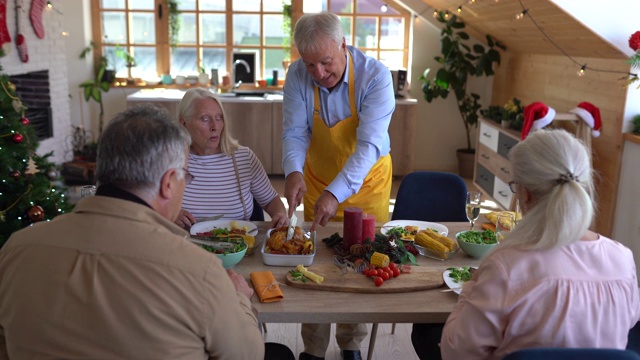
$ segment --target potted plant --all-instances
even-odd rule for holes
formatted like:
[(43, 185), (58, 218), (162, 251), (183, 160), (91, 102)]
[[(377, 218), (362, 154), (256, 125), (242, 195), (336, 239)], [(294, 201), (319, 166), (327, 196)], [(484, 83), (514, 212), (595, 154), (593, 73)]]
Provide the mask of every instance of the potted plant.
[(178, 36), (180, 31), (181, 23), (180, 12), (178, 8), (178, 0), (166, 0), (166, 4), (168, 9), (169, 29), (169, 43), (172, 48), (175, 48), (178, 42)]
[(293, 41), (292, 14), (292, 8), (290, 0), (283, 0), (282, 4), (283, 8), (282, 12), (283, 18), (282, 28), (283, 32), (283, 44), (284, 57), (282, 63), (286, 75), (286, 73), (291, 62), (291, 52)]
[[(113, 78), (110, 82), (108, 77), (105, 77), (105, 71), (107, 70), (108, 62), (104, 55), (96, 65), (94, 78), (83, 82), (78, 86), (84, 89), (84, 97), (87, 102), (92, 99), (98, 103), (100, 109), (99, 116), (99, 136), (102, 134), (103, 124), (104, 111), (102, 99), (102, 92), (108, 92)], [(95, 43), (91, 42), (80, 54), (80, 58), (84, 59), (90, 53), (92, 49), (95, 49)]]
[(199, 68), (198, 82), (200, 85), (207, 86), (209, 83), (209, 76), (206, 71), (205, 67), (201, 65)]
[(478, 112), (481, 107), (479, 101), (480, 95), (467, 91), (467, 79), (472, 76), (490, 76), (494, 74), (494, 64), (500, 64), (501, 56), (496, 48), (507, 50), (504, 46), (489, 35), (486, 36), (488, 48), (480, 44), (469, 45), (465, 42), (471, 37), (464, 31), (465, 23), (456, 16), (440, 11), (436, 18), (444, 26), (441, 32), (441, 55), (435, 57), (436, 61), (442, 65), (433, 78), (427, 78), (431, 69), (426, 69), (420, 78), (423, 82), (422, 89), (426, 100), (430, 102), (438, 98), (446, 98), (452, 90), (456, 98), (459, 111), (466, 131), (467, 147), (463, 149), (458, 149), (458, 158), (467, 158), (471, 157), (471, 161), (466, 160), (466, 164), (471, 164), (471, 170), (466, 170), (460, 167), (460, 175), (464, 177), (472, 177), (473, 157), (475, 150), (471, 145), (471, 131), (473, 126), (477, 126), (478, 118)]
[(484, 118), (492, 120), (500, 124), (504, 128), (508, 128), (521, 129), (522, 123), (524, 118), (523, 113), (524, 109), (520, 100), (514, 97), (513, 99), (509, 101), (503, 106), (498, 106), (492, 105), (485, 109), (481, 109), (480, 113)]

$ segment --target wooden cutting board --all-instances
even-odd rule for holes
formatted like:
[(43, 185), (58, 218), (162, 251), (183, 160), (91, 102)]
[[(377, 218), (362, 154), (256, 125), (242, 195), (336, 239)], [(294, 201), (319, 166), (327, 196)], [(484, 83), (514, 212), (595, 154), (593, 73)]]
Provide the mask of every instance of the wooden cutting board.
[(384, 282), (383, 286), (377, 287), (374, 283), (373, 278), (366, 277), (361, 273), (348, 272), (344, 275), (339, 268), (332, 264), (320, 264), (322, 265), (308, 267), (308, 270), (324, 277), (324, 281), (320, 284), (310, 280), (304, 282), (298, 281), (294, 281), (290, 273), (286, 274), (286, 283), (293, 287), (316, 290), (343, 292), (370, 293), (398, 293), (428, 290), (438, 288), (444, 284), (442, 274), (442, 270), (438, 270), (423, 266), (412, 266), (412, 272), (409, 274), (402, 274), (398, 277), (392, 278)]

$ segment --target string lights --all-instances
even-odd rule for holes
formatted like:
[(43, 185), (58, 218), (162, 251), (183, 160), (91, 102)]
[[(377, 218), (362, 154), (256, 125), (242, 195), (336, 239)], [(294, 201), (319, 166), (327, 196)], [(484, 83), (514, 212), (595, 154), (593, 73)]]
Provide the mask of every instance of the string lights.
[[(614, 73), (623, 74), (632, 77), (638, 77), (638, 74), (627, 72), (618, 71), (593, 68), (581, 63), (576, 60), (559, 46), (555, 41), (548, 36), (540, 25), (539, 25), (531, 14), (529, 9), (525, 8), (522, 0), (518, 0), (522, 10), (515, 15), (516, 20), (522, 20), (524, 17), (528, 17), (541, 34), (555, 47), (566, 57), (580, 68), (577, 72), (578, 77), (583, 77), (585, 74), (587, 69), (595, 72)], [(463, 12), (463, 6), (466, 4), (472, 4), (477, 0), (466, 0), (457, 7), (457, 13), (460, 14)], [(438, 16), (439, 10), (434, 7), (433, 16), (434, 18)], [(449, 19), (450, 15), (449, 11), (445, 9), (445, 19)], [(492, 0), (497, 4), (500, 0)]]

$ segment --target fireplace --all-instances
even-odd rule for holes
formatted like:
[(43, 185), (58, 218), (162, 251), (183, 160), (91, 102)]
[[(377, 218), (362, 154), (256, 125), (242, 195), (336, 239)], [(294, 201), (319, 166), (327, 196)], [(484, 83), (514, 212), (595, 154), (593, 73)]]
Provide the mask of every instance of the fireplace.
[(53, 137), (53, 131), (52, 118), (49, 73), (48, 69), (29, 73), (8, 76), (10, 81), (16, 86), (16, 93), (26, 107), (25, 116), (29, 121), (35, 132), (39, 141)]

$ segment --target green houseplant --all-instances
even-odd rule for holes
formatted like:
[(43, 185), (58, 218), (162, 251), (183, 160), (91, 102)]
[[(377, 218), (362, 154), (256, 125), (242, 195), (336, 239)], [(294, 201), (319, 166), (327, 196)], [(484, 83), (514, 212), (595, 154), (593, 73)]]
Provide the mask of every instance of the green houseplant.
[[(85, 101), (89, 101), (92, 99), (98, 103), (100, 111), (99, 114), (99, 131), (98, 136), (100, 136), (102, 132), (103, 126), (104, 109), (102, 99), (102, 92), (108, 92), (110, 87), (111, 83), (104, 75), (108, 65), (108, 60), (104, 55), (96, 65), (94, 78), (88, 80), (81, 83), (79, 87), (83, 88)], [(80, 53), (80, 58), (84, 59), (96, 46), (93, 41)]]
[(436, 71), (434, 78), (428, 78), (430, 68), (426, 69), (420, 78), (423, 82), (422, 88), (425, 100), (430, 102), (438, 98), (446, 99), (450, 92), (454, 93), (466, 132), (467, 148), (458, 150), (472, 154), (476, 151), (471, 147), (471, 134), (472, 126), (477, 126), (478, 118), (478, 112), (481, 107), (478, 94), (467, 91), (467, 79), (472, 76), (490, 76), (494, 74), (494, 64), (500, 64), (501, 56), (496, 48), (507, 50), (504, 46), (489, 35), (486, 36), (488, 48), (478, 43), (471, 46), (466, 43), (471, 37), (464, 31), (465, 23), (456, 16), (440, 11), (436, 18), (444, 26), (441, 32), (441, 54), (434, 58), (442, 67)]

